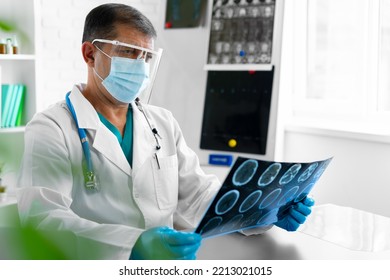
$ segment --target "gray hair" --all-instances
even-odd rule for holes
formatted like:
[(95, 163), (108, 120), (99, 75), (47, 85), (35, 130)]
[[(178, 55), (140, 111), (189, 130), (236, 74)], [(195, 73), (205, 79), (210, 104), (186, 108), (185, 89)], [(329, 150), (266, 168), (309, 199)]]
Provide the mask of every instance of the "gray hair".
[(156, 38), (157, 34), (155, 29), (149, 19), (136, 9), (128, 5), (113, 3), (109, 3), (98, 6), (91, 10), (88, 14), (85, 21), (84, 30), (82, 40), (83, 44), (86, 41), (92, 42), (95, 39), (114, 39), (117, 35), (115, 26), (118, 24), (124, 24), (135, 29), (140, 32), (152, 38)]

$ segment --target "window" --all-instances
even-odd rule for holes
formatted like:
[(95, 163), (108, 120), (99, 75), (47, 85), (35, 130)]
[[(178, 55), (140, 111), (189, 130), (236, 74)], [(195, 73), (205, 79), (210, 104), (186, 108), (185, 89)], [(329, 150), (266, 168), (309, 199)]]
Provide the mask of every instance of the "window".
[(382, 112), (383, 111), (390, 112), (390, 0), (382, 0), (380, 8), (380, 18), (379, 25), (380, 23), (379, 59), (378, 88), (379, 86), (378, 95), (378, 110)]
[(390, 0), (299, 0), (294, 2), (293, 14), (294, 18), (294, 60), (293, 64), (294, 76), (294, 98), (293, 111), (295, 116), (314, 117), (351, 121), (365, 121), (386, 122), (390, 126)]

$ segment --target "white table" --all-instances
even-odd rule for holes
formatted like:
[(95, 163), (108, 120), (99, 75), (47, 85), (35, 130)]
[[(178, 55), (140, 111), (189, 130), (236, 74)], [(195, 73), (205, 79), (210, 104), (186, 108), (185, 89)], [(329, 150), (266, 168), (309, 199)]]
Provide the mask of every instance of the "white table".
[(198, 253), (198, 259), (203, 260), (293, 260), (335, 260), (342, 259), (346, 260), (369, 259), (390, 259), (390, 251), (376, 252), (364, 252), (351, 250), (319, 239), (299, 232), (288, 232), (274, 226), (267, 232), (261, 235), (247, 236), (237, 233), (230, 234), (204, 240), (201, 248)]
[(198, 256), (199, 259), (210, 259), (265, 260), (327, 260), (390, 259), (390, 218), (377, 215), (352, 208), (330, 205), (315, 206), (312, 213), (305, 224), (301, 226), (297, 232), (288, 232), (275, 226), (268, 231), (260, 235), (245, 236), (238, 233), (230, 234), (204, 240)]

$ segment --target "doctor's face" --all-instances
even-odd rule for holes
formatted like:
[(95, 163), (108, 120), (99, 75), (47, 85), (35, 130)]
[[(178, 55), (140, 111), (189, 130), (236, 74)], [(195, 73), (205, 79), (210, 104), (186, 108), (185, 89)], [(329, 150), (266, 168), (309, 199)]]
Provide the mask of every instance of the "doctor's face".
[[(118, 103), (107, 90), (102, 83), (110, 73), (112, 62), (112, 57), (119, 57), (129, 59), (135, 59), (140, 58), (145, 59), (146, 63), (150, 64), (154, 57), (153, 52), (145, 52), (144, 49), (153, 50), (154, 44), (154, 39), (139, 31), (126, 25), (121, 24), (116, 27), (115, 35), (110, 38), (98, 38), (94, 41), (95, 51), (94, 70), (98, 77), (95, 81), (97, 82), (97, 86), (101, 95), (102, 95), (112, 103), (116, 104)], [(124, 69), (121, 65), (120, 68), (115, 69)], [(112, 42), (114, 41), (119, 41), (116, 43)]]

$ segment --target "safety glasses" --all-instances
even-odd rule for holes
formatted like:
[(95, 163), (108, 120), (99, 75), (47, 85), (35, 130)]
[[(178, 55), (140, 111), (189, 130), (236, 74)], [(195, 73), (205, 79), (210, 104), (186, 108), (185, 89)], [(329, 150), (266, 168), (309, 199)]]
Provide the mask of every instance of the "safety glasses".
[(162, 50), (160, 49), (157, 51), (141, 47), (135, 45), (129, 44), (114, 40), (99, 39), (95, 39), (91, 42), (95, 45), (96, 42), (104, 43), (112, 45), (109, 51), (104, 52), (111, 57), (114, 56), (135, 59), (145, 59), (146, 62), (153, 60), (159, 55)]

